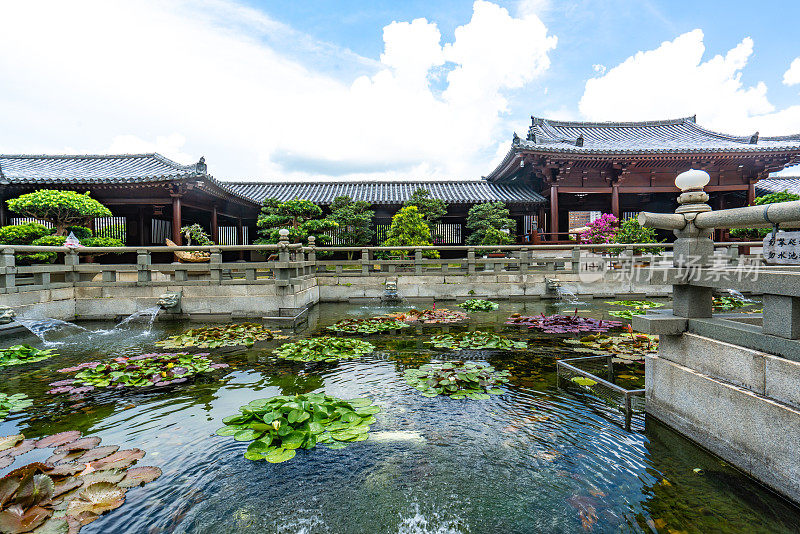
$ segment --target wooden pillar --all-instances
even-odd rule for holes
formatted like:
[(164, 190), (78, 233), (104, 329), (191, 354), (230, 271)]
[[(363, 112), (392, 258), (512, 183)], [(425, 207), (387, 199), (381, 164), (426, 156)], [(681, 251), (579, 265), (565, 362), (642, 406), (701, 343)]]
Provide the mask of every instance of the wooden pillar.
[(172, 240), (177, 245), (182, 245), (181, 232), (181, 195), (173, 195), (172, 208)]
[(750, 179), (747, 191), (747, 205), (750, 206), (754, 205), (755, 199), (755, 181), (751, 180)]
[(145, 233), (144, 209), (139, 206), (137, 216), (137, 228), (139, 236), (138, 243), (139, 246), (147, 246), (149, 241)]
[(618, 220), (620, 217), (619, 191), (619, 186), (615, 183), (612, 187), (611, 198), (611, 212)]
[(0, 199), (0, 227), (7, 225), (6, 220), (6, 203), (5, 199), (1, 198)]
[[(244, 244), (243, 231), (243, 226), (242, 219), (239, 215), (237, 218), (237, 229), (236, 227), (237, 235), (237, 244), (242, 245)], [(239, 251), (239, 259), (244, 261), (244, 251)]]
[(216, 204), (212, 204), (211, 223), (211, 234), (212, 240), (215, 244), (219, 244), (219, 237), (218, 214), (218, 208)]
[(552, 185), (550, 195), (550, 231), (552, 235), (551, 239), (558, 240), (559, 226), (558, 194), (558, 186)]

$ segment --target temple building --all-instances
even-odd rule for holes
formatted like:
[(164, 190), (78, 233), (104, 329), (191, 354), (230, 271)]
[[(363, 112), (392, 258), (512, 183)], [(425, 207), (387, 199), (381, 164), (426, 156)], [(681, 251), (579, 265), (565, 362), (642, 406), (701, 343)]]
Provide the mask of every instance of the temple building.
[(423, 188), (449, 205), (438, 232), (443, 238), (440, 244), (462, 245), (466, 237), (465, 219), (470, 206), (488, 201), (504, 201), (517, 223), (516, 234), (519, 242), (566, 241), (569, 231), (582, 226), (605, 211), (626, 219), (641, 211), (672, 212), (676, 206), (675, 176), (691, 167), (708, 171), (712, 180), (707, 187), (714, 209), (750, 205), (757, 194), (785, 190), (800, 192), (800, 178), (769, 176), (800, 161), (800, 135), (761, 138), (758, 133), (743, 137), (713, 132), (697, 125), (694, 117), (663, 121), (598, 123), (558, 121), (534, 117), (525, 140), (514, 134), (512, 147), (497, 168), (481, 179), (449, 181), (225, 181), (210, 175), (204, 160), (184, 166), (158, 154), (120, 155), (0, 155), (0, 225), (15, 224), (22, 220), (7, 210), (5, 200), (42, 188), (86, 191), (110, 209), (114, 216), (93, 222), (97, 226), (118, 229), (118, 237), (130, 245), (160, 245), (168, 238), (181, 244), (180, 227), (197, 222), (204, 227), (218, 244), (249, 244), (256, 238), (256, 219), (265, 198), (309, 200), (327, 209), (336, 197), (345, 195), (371, 204), (376, 213), (376, 244), (380, 242), (393, 216), (416, 189)]
[(676, 206), (677, 189), (673, 184), (676, 175), (693, 167), (710, 173), (711, 181), (705, 189), (710, 193), (712, 208), (719, 209), (751, 204), (756, 194), (757, 182), (786, 167), (800, 162), (800, 134), (780, 137), (760, 137), (758, 133), (743, 137), (714, 132), (698, 126), (694, 117), (671, 120), (640, 122), (570, 122), (533, 117), (525, 140), (514, 134), (512, 147), (503, 160), (486, 178), (489, 182), (509, 184), (522, 183), (530, 185), (548, 199), (548, 206), (537, 213), (537, 227), (546, 229), (551, 238), (565, 239), (572, 213), (580, 214), (606, 212), (624, 218), (642, 211), (672, 212)]

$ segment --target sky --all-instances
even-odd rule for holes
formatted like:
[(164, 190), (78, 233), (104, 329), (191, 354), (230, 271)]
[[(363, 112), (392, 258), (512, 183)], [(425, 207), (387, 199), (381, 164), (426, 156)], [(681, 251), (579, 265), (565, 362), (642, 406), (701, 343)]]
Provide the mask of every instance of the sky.
[(532, 115), (555, 119), (605, 121), (653, 120), (696, 115), (699, 125), (725, 133), (772, 135), (800, 133), (800, 1), (575, 0), (373, 1), (336, 0), (279, 2), (262, 0), (0, 0), (0, 153), (159, 153), (187, 165), (203, 156), (215, 178), (252, 180), (415, 179), (473, 179), (488, 174), (508, 150), (514, 130), (524, 137)]

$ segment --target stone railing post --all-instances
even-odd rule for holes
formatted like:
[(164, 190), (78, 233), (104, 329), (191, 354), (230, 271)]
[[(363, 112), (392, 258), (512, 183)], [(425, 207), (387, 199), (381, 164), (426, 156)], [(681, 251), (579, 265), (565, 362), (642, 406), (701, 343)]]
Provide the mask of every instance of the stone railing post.
[(77, 282), (79, 279), (79, 273), (73, 269), (79, 264), (79, 256), (74, 249), (70, 249), (64, 256), (64, 265), (72, 269), (65, 271), (65, 281), (71, 283)]
[(306, 256), (306, 260), (312, 264), (308, 270), (309, 275), (317, 272), (316, 259), (316, 240), (315, 236), (308, 236), (308, 247)]
[(361, 269), (362, 275), (368, 275), (370, 271), (370, 266), (369, 249), (363, 248), (361, 254)]
[(474, 248), (469, 248), (467, 254), (467, 270), (468, 274), (474, 274), (476, 271), (476, 254)]
[(210, 280), (215, 283), (219, 284), (222, 280), (222, 254), (221, 249), (215, 248), (210, 251), (210, 259), (209, 263), (210, 275)]
[(422, 260), (423, 258), (421, 249), (415, 249), (414, 257), (415, 271), (416, 274), (422, 274), (423, 270)]
[(573, 247), (571, 254), (571, 272), (574, 274), (580, 274), (581, 251), (581, 247)]
[(289, 285), (290, 275), (290, 270), (288, 264), (290, 260), (290, 252), (288, 247), (289, 243), (288, 237), (289, 233), (289, 229), (280, 229), (279, 234), (280, 236), (278, 246), (278, 259), (279, 265), (276, 271), (276, 276), (277, 286), (286, 287)]
[(152, 280), (151, 265), (152, 264), (150, 252), (146, 249), (139, 249), (137, 252), (137, 278), (138, 282), (143, 283), (149, 282)]
[(520, 251), (520, 256), (519, 271), (521, 274), (525, 274), (528, 272), (529, 264), (529, 258), (530, 252), (524, 249)]
[(4, 248), (0, 250), (0, 288), (7, 291), (16, 287), (16, 271), (14, 251), (13, 248)]

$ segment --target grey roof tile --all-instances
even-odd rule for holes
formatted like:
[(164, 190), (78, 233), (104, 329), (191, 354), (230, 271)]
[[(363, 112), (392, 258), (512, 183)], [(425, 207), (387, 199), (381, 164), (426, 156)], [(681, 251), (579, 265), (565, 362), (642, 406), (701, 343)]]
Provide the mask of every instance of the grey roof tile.
[(720, 133), (705, 129), (696, 124), (694, 116), (672, 120), (636, 122), (583, 122), (561, 121), (532, 117), (532, 123), (526, 139), (515, 139), (515, 148), (543, 152), (563, 153), (610, 154), (673, 153), (763, 152), (793, 150), (800, 150), (800, 134), (776, 137), (737, 136)]
[(100, 183), (109, 183), (113, 184), (167, 181), (175, 179), (200, 175), (205, 173), (205, 169), (198, 169), (199, 164), (181, 165), (158, 154), (128, 154), (124, 155), (0, 155), (0, 184), (62, 184), (77, 183), (81, 184)]
[(355, 200), (361, 200), (376, 204), (403, 204), (419, 187), (428, 190), (433, 198), (437, 198), (450, 203), (472, 204), (493, 201), (500, 201), (512, 204), (544, 203), (545, 199), (530, 186), (522, 184), (496, 184), (481, 180), (482, 181), (460, 181), (360, 182), (356, 181), (326, 182), (220, 182), (225, 189), (233, 191), (259, 202), (267, 198), (276, 198), (280, 200), (301, 199), (324, 205), (330, 204), (336, 197), (345, 195)]
[(771, 177), (760, 180), (755, 184), (756, 190), (756, 194), (759, 196), (765, 195), (770, 193), (786, 191), (800, 195), (800, 175), (796, 176), (781, 176)]

